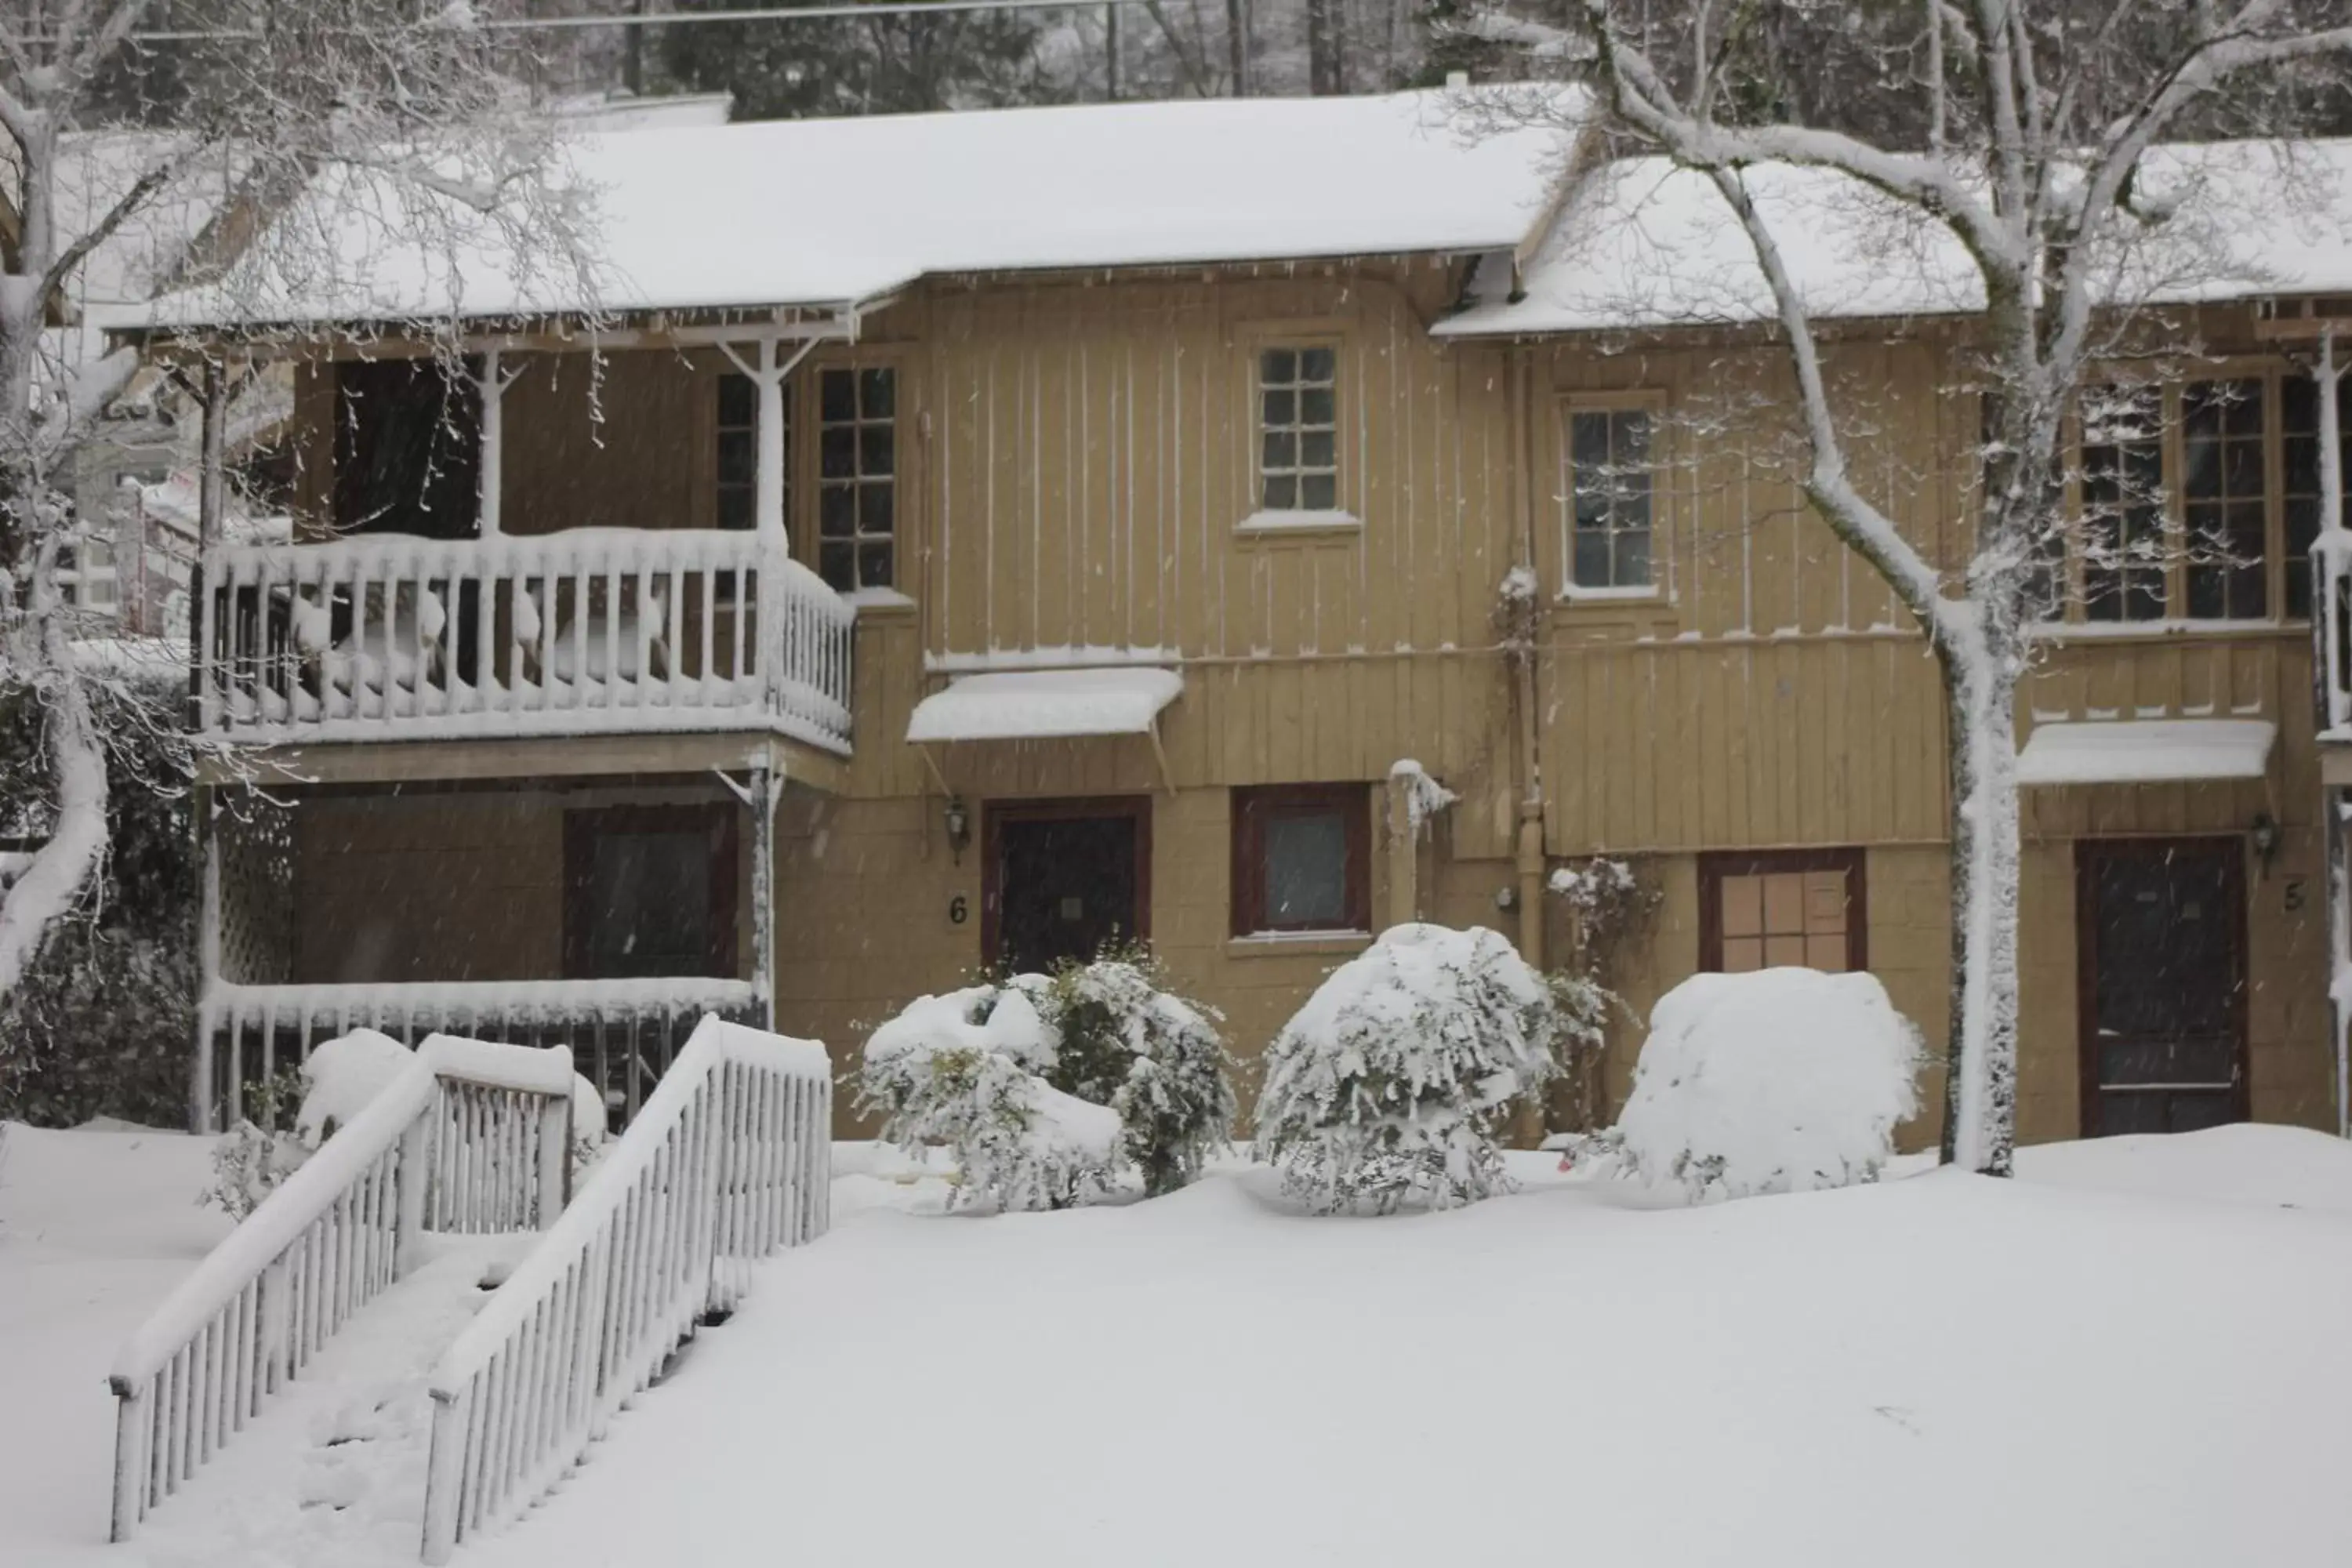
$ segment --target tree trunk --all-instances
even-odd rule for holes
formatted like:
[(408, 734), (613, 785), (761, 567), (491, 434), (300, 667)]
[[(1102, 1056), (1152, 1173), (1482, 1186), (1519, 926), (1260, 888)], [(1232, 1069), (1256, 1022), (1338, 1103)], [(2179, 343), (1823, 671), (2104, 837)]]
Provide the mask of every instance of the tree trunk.
[(2019, 1009), (2018, 960), (2020, 803), (2015, 763), (2014, 677), (2009, 661), (1978, 649), (1938, 648), (1948, 708), (1951, 838), (1952, 965), (1943, 1158), (1984, 1174), (2008, 1176), (2013, 1151)]
[[(68, 668), (47, 703), (47, 748), (57, 793), (58, 814), (49, 838), (0, 905), (0, 998), (13, 991), (55, 922), (68, 913), (105, 851), (109, 837), (106, 754), (97, 722), (81, 681)], [(53, 659), (71, 659), (62, 623), (53, 616), (43, 639)]]

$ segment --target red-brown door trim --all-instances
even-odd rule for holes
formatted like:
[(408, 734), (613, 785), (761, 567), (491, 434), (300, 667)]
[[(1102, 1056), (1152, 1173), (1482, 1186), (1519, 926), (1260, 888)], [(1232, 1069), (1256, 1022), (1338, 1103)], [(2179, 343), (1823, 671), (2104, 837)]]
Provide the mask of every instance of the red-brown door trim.
[(1132, 928), (1137, 942), (1148, 943), (1150, 935), (1152, 796), (1136, 795), (1062, 797), (1003, 801), (984, 800), (982, 804), (982, 949), (983, 964), (992, 968), (999, 961), (1003, 892), (1001, 828), (1005, 822), (1033, 823), (1124, 816), (1135, 821), (1135, 900)]

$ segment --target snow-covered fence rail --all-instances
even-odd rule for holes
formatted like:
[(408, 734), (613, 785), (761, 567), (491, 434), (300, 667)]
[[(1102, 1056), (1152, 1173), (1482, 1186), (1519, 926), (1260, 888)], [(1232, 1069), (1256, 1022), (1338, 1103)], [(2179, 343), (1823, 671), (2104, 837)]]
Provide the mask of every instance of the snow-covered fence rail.
[(710, 1018), (706, 1018), (627, 1131), (600, 1163), (573, 1203), (447, 1350), (429, 1382), (435, 1405), (426, 1484), (423, 1561), (441, 1564), (469, 1534), (510, 1520), (551, 1489), (623, 1402), (646, 1386), (706, 1312), (730, 1310), (745, 1290), (751, 1261), (820, 1235), (827, 1221), (831, 1076), (824, 1047)]
[(361, 535), (299, 544), (228, 544), (205, 552), (196, 653), (196, 721), (205, 734), (254, 742), (583, 733), (772, 723), (801, 739), (845, 752), (849, 744), (852, 609), (808, 568), (764, 549), (756, 534), (716, 530), (582, 529), (544, 535), (446, 541), (407, 535)]
[(632, 1117), (706, 1013), (750, 1022), (759, 1011), (754, 985), (746, 980), (709, 977), (664, 977), (614, 980), (295, 984), (212, 984), (199, 1003), (199, 1076), (206, 1113), (215, 1121), (233, 1125), (242, 1113), (243, 1086), (306, 1058), (314, 1044), (358, 1026), (371, 1027), (410, 1045), (436, 1032), (533, 1046), (562, 1043), (573, 1050), (577, 1068), (625, 1119)]
[(127, 1540), (151, 1510), (179, 1489), (308, 1363), (352, 1314), (415, 1265), (417, 1236), (429, 1228), (475, 1232), (553, 1223), (565, 1199), (573, 1075), (570, 1053), (434, 1037), (418, 1048), (415, 1059), (268, 1196), (177, 1288), (121, 1349), (110, 1379), (118, 1405), (111, 1539)]

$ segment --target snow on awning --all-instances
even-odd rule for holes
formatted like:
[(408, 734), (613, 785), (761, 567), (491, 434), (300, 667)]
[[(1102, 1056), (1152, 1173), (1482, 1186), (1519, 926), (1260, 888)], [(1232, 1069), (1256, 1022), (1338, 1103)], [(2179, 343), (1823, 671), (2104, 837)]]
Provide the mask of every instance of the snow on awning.
[(2134, 720), (2044, 722), (2035, 726), (2018, 757), (2018, 781), (2025, 786), (2189, 782), (2263, 778), (2278, 726), (2263, 720)]
[(907, 740), (916, 744), (972, 741), (1029, 740), (1154, 733), (1158, 715), (1183, 691), (1181, 674), (1157, 667), (1078, 669), (994, 672), (963, 677), (918, 704), (910, 717)]

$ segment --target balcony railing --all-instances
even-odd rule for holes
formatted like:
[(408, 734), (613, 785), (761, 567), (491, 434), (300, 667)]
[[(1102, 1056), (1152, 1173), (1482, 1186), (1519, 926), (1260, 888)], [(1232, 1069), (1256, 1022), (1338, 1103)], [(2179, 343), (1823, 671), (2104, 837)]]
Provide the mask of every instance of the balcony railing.
[(205, 736), (257, 743), (771, 728), (840, 752), (849, 750), (853, 611), (814, 573), (739, 531), (597, 529), (457, 542), (375, 534), (311, 543), (218, 546), (205, 554), (196, 651), (196, 723)]

